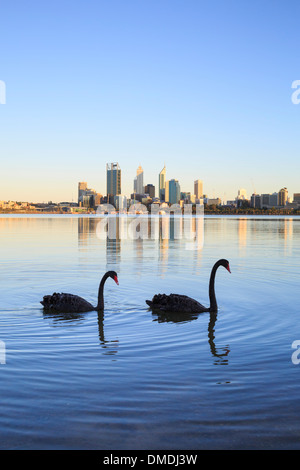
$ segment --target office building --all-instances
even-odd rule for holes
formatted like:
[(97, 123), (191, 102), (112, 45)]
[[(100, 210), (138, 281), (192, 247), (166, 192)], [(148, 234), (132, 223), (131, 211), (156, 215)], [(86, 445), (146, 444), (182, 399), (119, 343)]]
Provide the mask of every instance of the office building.
[(98, 193), (93, 189), (88, 188), (86, 182), (79, 182), (78, 185), (78, 205), (83, 207), (92, 208), (96, 207), (96, 206), (100, 205), (102, 197), (103, 196), (99, 193)]
[(294, 198), (293, 202), (299, 204), (300, 204), (300, 193), (294, 193)]
[(171, 204), (175, 204), (179, 203), (181, 194), (180, 191), (180, 185), (178, 181), (178, 180), (173, 179), (168, 181), (167, 181), (165, 185), (165, 202), (167, 202)]
[(155, 198), (155, 186), (153, 184), (149, 184), (145, 186), (145, 194), (149, 194), (149, 195), (152, 199)]
[(87, 183), (85, 182), (79, 182), (78, 185), (78, 204), (83, 201), (83, 197), (85, 194), (87, 190)]
[(286, 187), (280, 190), (278, 194), (278, 205), (281, 206), (285, 206), (288, 200), (288, 191)]
[(274, 192), (276, 193), (271, 194), (270, 197), (270, 207), (277, 207), (278, 205), (278, 193)]
[(257, 194), (252, 194), (251, 199), (251, 207), (260, 209), (261, 207), (261, 196)]
[(107, 196), (108, 202), (111, 201), (113, 202), (114, 196), (121, 194), (121, 171), (120, 167), (118, 163), (111, 163), (106, 165), (107, 181)]
[(267, 208), (270, 206), (270, 201), (271, 195), (269, 194), (262, 194), (261, 197), (261, 207), (264, 208), (264, 207)]
[(203, 182), (200, 180), (195, 180), (194, 183), (194, 194), (196, 199), (200, 199), (203, 198)]
[(166, 168), (164, 164), (164, 167), (160, 173), (159, 174), (159, 187), (158, 185), (159, 190), (158, 197), (159, 197), (161, 201), (165, 201), (165, 193), (166, 175)]
[(134, 180), (134, 193), (139, 194), (144, 194), (144, 183), (143, 178), (144, 172), (141, 166), (139, 166), (137, 170), (137, 175), (135, 179)]

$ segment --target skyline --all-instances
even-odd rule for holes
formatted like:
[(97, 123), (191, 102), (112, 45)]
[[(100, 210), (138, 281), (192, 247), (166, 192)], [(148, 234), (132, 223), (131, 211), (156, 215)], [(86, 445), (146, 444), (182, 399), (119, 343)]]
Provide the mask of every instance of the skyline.
[[(299, 190), (292, 192), (287, 187), (283, 186), (281, 188), (270, 191), (263, 190), (257, 193), (256, 189), (252, 192), (248, 193), (246, 189), (241, 187), (238, 188), (235, 195), (230, 199), (222, 198), (218, 193), (210, 194), (205, 191), (205, 183), (199, 179), (193, 180), (192, 187), (192, 192), (182, 188), (178, 179), (167, 177), (167, 168), (165, 164), (162, 170), (157, 174), (158, 180), (157, 185), (153, 182), (144, 183), (144, 170), (140, 164), (136, 170), (136, 175), (132, 181), (133, 186), (128, 193), (123, 191), (124, 177), (124, 173), (118, 162), (106, 163), (105, 178), (106, 180), (104, 188), (99, 188), (91, 185), (86, 181), (82, 180), (76, 183), (76, 196), (71, 199), (65, 199), (64, 202), (70, 202), (76, 202), (79, 198), (81, 191), (87, 189), (87, 184), (89, 187), (88, 191), (95, 191), (98, 195), (105, 196), (117, 194), (130, 198), (133, 193), (142, 194), (145, 192), (145, 187), (149, 185), (154, 189), (156, 198), (161, 199), (160, 194), (163, 189), (162, 197), (165, 198), (165, 192), (168, 188), (169, 183), (177, 182), (179, 184), (180, 192), (189, 193), (197, 198), (200, 193), (207, 199), (214, 199), (218, 198), (225, 204), (230, 201), (241, 199), (251, 200), (252, 196), (269, 195), (278, 193), (282, 190), (286, 190), (287, 198), (292, 199), (293, 196), (299, 194)], [(44, 200), (25, 200), (8, 198), (6, 201), (17, 201), (35, 203), (47, 202)], [(47, 200), (56, 203), (63, 202), (52, 197)], [(142, 191), (135, 191), (134, 188), (139, 186)], [(118, 176), (113, 176), (114, 171), (118, 171)], [(131, 188), (127, 180), (125, 187)], [(5, 201), (5, 199), (1, 198), (0, 201)], [(140, 176), (141, 180), (137, 183)]]
[(236, 0), (229, 3), (218, 1), (212, 5), (192, 0), (184, 4), (179, 1), (123, 2), (55, 2), (48, 5), (33, 1), (25, 7), (21, 1), (2, 5), (3, 22), (0, 33), (2, 49), (0, 77), (6, 88), (5, 104), (0, 104), (0, 151), (1, 157), (0, 200), (76, 200), (77, 181), (88, 181), (90, 186), (102, 191), (106, 186), (105, 163), (118, 161), (124, 176), (122, 192), (130, 194), (137, 166), (141, 164), (144, 170), (144, 185), (151, 183), (157, 188), (158, 174), (164, 162), (169, 170), (167, 180), (178, 179), (183, 191), (193, 192), (194, 179), (202, 179), (207, 194), (229, 200), (235, 197), (239, 188), (246, 188), (247, 194), (277, 191), (286, 186), (291, 194), (298, 192), (300, 106), (292, 102), (293, 82), (300, 78), (294, 50), (300, 35), (297, 19), (300, 5), (293, 1), (288, 4), (268, 0), (262, 5), (257, 1), (241, 5)]

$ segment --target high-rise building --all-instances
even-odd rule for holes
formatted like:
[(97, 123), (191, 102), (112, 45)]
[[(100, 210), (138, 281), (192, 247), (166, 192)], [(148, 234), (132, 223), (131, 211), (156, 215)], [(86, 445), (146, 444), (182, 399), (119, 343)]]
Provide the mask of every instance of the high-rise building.
[(280, 190), (278, 194), (278, 205), (281, 206), (285, 206), (288, 200), (288, 191), (286, 187)]
[(114, 196), (121, 194), (121, 171), (120, 167), (118, 163), (111, 163), (106, 165), (107, 179), (107, 196), (108, 200), (112, 200)]
[(270, 202), (271, 194), (262, 194), (261, 197), (261, 204), (262, 208), (266, 207), (267, 209), (270, 205)]
[(141, 166), (139, 166), (137, 170), (137, 175), (135, 179), (134, 180), (134, 192), (137, 194), (144, 194), (144, 183), (143, 178), (144, 172)]
[(257, 194), (253, 193), (255, 194), (252, 194), (251, 199), (251, 207), (255, 208), (259, 208), (260, 210), (261, 206), (261, 196)]
[(155, 198), (155, 186), (153, 184), (149, 184), (145, 186), (145, 194), (149, 194), (149, 195), (152, 199)]
[(278, 193), (274, 192), (276, 193), (271, 194), (270, 197), (270, 205), (271, 207), (275, 207), (278, 206)]
[(294, 201), (292, 202), (300, 204), (300, 193), (294, 193)]
[(173, 179), (168, 181), (167, 180), (165, 187), (165, 202), (169, 202), (171, 204), (175, 204), (179, 203), (180, 199), (180, 185), (178, 181), (178, 180)]
[(164, 168), (162, 170), (159, 174), (159, 187), (158, 185), (159, 191), (158, 196), (162, 202), (163, 201), (165, 200), (165, 193), (166, 175), (166, 168), (164, 164)]
[(84, 197), (86, 190), (87, 192), (87, 183), (85, 182), (79, 182), (78, 185), (78, 204), (83, 201), (83, 195)]
[(203, 182), (200, 180), (195, 180), (194, 183), (194, 192), (196, 199), (200, 199), (203, 198)]

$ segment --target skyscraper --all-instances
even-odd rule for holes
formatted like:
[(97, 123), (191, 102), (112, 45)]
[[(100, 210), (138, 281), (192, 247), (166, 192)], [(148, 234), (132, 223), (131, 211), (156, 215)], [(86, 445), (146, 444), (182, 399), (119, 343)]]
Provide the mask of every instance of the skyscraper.
[(84, 197), (86, 190), (87, 192), (87, 183), (85, 182), (79, 182), (78, 185), (78, 204), (83, 201), (83, 195)]
[(139, 166), (137, 170), (137, 175), (135, 179), (134, 180), (134, 192), (137, 194), (144, 194), (144, 189), (143, 174), (144, 174), (143, 170), (141, 166)]
[(166, 172), (166, 168), (164, 164), (164, 167), (160, 173), (159, 174), (159, 185), (158, 189), (159, 189), (158, 197), (159, 197), (161, 201), (164, 200), (165, 200), (165, 186)]
[(285, 206), (287, 202), (288, 198), (288, 191), (286, 187), (280, 190), (278, 194), (278, 205), (281, 206)]
[(196, 197), (196, 199), (200, 199), (203, 198), (203, 182), (200, 180), (195, 180), (194, 183), (194, 193)]
[(118, 163), (111, 163), (106, 165), (107, 179), (107, 194), (108, 200), (110, 196), (111, 197), (121, 194), (121, 171), (120, 167)]
[(169, 181), (167, 181), (165, 186), (166, 190), (165, 194), (166, 194), (165, 202), (169, 202), (171, 204), (176, 204), (179, 202), (180, 198), (180, 185), (178, 181), (178, 180), (173, 179)]

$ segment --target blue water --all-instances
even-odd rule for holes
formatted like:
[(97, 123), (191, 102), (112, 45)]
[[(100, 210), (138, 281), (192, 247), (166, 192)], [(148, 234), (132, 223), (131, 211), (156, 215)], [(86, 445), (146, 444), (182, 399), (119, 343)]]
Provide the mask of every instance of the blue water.
[[(203, 249), (189, 249), (184, 239), (102, 240), (97, 235), (97, 217), (41, 216), (0, 216), (1, 283), (0, 332), (0, 445), (2, 449), (300, 449), (299, 401), (300, 365), (292, 362), (292, 343), (300, 338), (299, 286), (300, 278), (300, 219), (287, 217), (205, 217)], [(149, 311), (145, 301), (157, 293), (183, 293), (208, 305), (208, 281), (212, 265), (219, 257), (230, 260), (232, 275), (222, 268), (217, 272), (216, 287), (219, 310), (216, 318), (207, 313), (195, 316), (158, 316)], [(105, 286), (105, 314), (94, 312), (77, 315), (45, 315), (39, 302), (43, 296), (55, 292), (68, 292), (80, 295), (95, 305), (100, 278), (108, 268), (118, 272), (120, 286), (109, 279)]]

